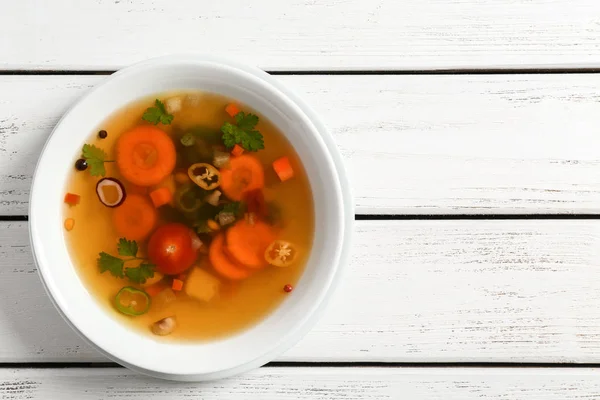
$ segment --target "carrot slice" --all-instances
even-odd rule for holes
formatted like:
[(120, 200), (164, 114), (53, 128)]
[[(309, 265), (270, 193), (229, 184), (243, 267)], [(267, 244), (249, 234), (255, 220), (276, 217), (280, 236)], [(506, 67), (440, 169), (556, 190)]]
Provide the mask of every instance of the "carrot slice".
[(129, 185), (127, 188), (126, 192), (129, 196), (130, 194), (147, 195), (148, 193), (148, 187), (144, 187), (135, 185)]
[(172, 192), (166, 187), (162, 187), (151, 192), (150, 193), (150, 197), (155, 207), (158, 208), (171, 202), (173, 198)]
[(174, 144), (170, 137), (164, 132), (157, 127), (144, 125), (136, 127), (120, 136), (116, 146), (116, 162), (123, 177), (130, 182), (139, 186), (151, 186), (159, 183), (172, 172), (175, 167), (176, 159), (176, 153)]
[(276, 173), (282, 182), (286, 181), (290, 179), (294, 176), (294, 172), (288, 157), (281, 157), (272, 163), (273, 168)]
[(235, 104), (234, 103), (230, 103), (225, 107), (225, 111), (232, 117), (235, 117), (240, 111), (239, 107)]
[(221, 169), (221, 181), (220, 185), (223, 192), (230, 199), (236, 201), (240, 201), (245, 193), (252, 190), (264, 188), (264, 170), (259, 160), (253, 156), (247, 155), (244, 155), (230, 159), (229, 168)]
[(254, 224), (250, 224), (244, 220), (240, 220), (226, 232), (226, 248), (231, 258), (246, 267), (251, 268), (261, 268), (267, 265), (264, 255), (267, 248), (276, 238), (269, 225), (260, 221), (255, 221)]
[(252, 270), (244, 268), (236, 263), (228, 257), (224, 250), (225, 239), (224, 234), (220, 234), (215, 237), (211, 243), (209, 251), (209, 259), (213, 267), (218, 274), (230, 280), (241, 280), (247, 278), (252, 274)]
[(237, 144), (235, 144), (231, 152), (232, 155), (236, 157), (237, 157), (243, 154), (244, 150), (244, 148)]
[(113, 223), (119, 235), (130, 240), (142, 240), (150, 234), (155, 226), (158, 218), (157, 211), (146, 197), (135, 194), (130, 194), (120, 206), (114, 209), (113, 216)]

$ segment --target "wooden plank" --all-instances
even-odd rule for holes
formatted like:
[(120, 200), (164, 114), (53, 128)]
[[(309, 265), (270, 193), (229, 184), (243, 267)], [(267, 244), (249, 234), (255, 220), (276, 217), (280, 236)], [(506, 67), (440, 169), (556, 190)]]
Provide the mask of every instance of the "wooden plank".
[[(457, 214), (600, 213), (600, 141), (597, 118), (600, 98), (600, 74), (560, 75), (373, 76), (282, 76), (278, 77), (308, 100), (331, 129), (349, 168), (358, 214)], [(102, 76), (0, 76), (0, 215), (22, 215), (27, 213), (30, 178), (43, 144), (59, 118), (77, 98), (103, 80)]]
[[(417, 221), (357, 221), (353, 254), (342, 284), (323, 318), (305, 338), (281, 357), (278, 361), (487, 362), (598, 362), (600, 358), (600, 264), (600, 220), (549, 220)], [(26, 222), (1, 222), (0, 230), (0, 362), (50, 361), (106, 361), (75, 335), (53, 309), (39, 281), (27, 243)]]
[(568, 369), (514, 368), (347, 368), (269, 368), (259, 369), (238, 377), (214, 382), (198, 383), (176, 383), (147, 378), (121, 368), (17, 369), (0, 369), (0, 397), (15, 400), (33, 399), (58, 400), (68, 397), (79, 399), (122, 398), (132, 399), (171, 400), (194, 398), (211, 399), (277, 400), (282, 398), (305, 399), (358, 399), (406, 399), (417, 400), (442, 399), (446, 400), (495, 399), (503, 398), (527, 400), (539, 399), (550, 400), (568, 400), (597, 398), (600, 391), (600, 370), (589, 368)]
[(113, 69), (151, 57), (167, 54), (193, 52), (228, 55), (269, 70), (346, 70), (351, 69), (407, 70), (450, 68), (474, 68), (600, 66), (600, 25), (597, 20), (600, 4), (595, 0), (518, 0), (512, 2), (468, 0), (403, 1), (339, 0), (293, 0), (248, 2), (237, 0), (213, 2), (154, 0), (92, 1), (73, 9), (73, 1), (49, 2), (41, 0), (8, 1), (0, 15), (0, 69)]

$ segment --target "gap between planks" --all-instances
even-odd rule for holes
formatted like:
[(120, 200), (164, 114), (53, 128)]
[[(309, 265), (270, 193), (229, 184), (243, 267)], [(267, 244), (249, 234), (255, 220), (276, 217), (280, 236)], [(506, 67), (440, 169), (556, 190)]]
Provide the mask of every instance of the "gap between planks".
[[(524, 363), (516, 362), (310, 362), (276, 361), (265, 364), (259, 368), (395, 368), (399, 369), (406, 368), (419, 368), (423, 369), (440, 368), (492, 369), (504, 369), (508, 368), (523, 369), (553, 369), (557, 368), (566, 369), (575, 369), (600, 368), (600, 363), (544, 363), (528, 362)], [(117, 363), (111, 362), (0, 362), (0, 369), (44, 369), (67, 368), (125, 368)]]
[[(292, 70), (266, 70), (265, 72), (271, 75), (279, 76), (292, 75), (304, 75), (308, 76), (313, 75), (344, 75), (342, 76), (353, 75), (365, 76), (374, 75), (518, 75), (568, 74), (596, 74), (600, 73), (600, 68), (580, 67), (582, 68), (572, 67), (570, 68), (509, 68), (505, 69), (497, 68), (465, 69), (410, 70), (300, 70), (296, 71)], [(111, 75), (119, 70), (0, 70), (0, 76), (7, 75), (22, 75), (65, 76), (74, 75), (76, 76)]]

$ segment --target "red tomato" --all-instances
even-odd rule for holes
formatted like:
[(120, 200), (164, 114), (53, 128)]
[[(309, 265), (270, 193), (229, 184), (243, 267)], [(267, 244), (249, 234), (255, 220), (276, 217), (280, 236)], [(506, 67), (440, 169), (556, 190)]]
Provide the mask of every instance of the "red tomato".
[(194, 247), (193, 239), (196, 234), (184, 224), (172, 223), (160, 227), (154, 232), (150, 238), (148, 245), (148, 256), (150, 261), (157, 266), (157, 270), (166, 275), (176, 275), (185, 271), (193, 264), (197, 257), (197, 253)]

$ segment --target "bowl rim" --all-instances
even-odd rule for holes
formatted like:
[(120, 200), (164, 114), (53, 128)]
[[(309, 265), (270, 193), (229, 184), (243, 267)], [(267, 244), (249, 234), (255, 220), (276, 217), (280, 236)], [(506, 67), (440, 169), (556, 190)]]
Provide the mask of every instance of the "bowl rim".
[[(349, 181), (342, 158), (332, 137), (319, 117), (303, 100), (277, 80), (262, 70), (226, 58), (201, 55), (168, 55), (140, 62), (118, 71), (93, 88), (75, 102), (58, 122), (44, 145), (40, 158), (34, 170), (29, 209), (29, 233), (33, 256), (44, 287), (53, 304), (68, 325), (83, 338), (86, 342), (112, 360), (133, 370), (160, 378), (191, 381), (210, 380), (236, 375), (265, 364), (289, 348), (308, 332), (321, 316), (327, 303), (340, 280), (344, 268), (348, 261), (354, 216), (354, 206)], [(77, 105), (92, 96), (95, 92), (108, 83), (126, 74), (133, 74), (137, 71), (158, 66), (175, 65), (180, 63), (202, 64), (211, 63), (240, 70), (257, 78), (278, 91), (293, 103), (310, 122), (325, 146), (338, 178), (342, 204), (339, 204), (341, 211), (340, 250), (329, 286), (325, 288), (319, 302), (312, 307), (309, 315), (299, 324), (295, 326), (295, 330), (259, 357), (232, 368), (200, 374), (179, 373), (148, 369), (118, 357), (102, 347), (86, 336), (69, 317), (58, 300), (58, 289), (52, 285), (51, 273), (36, 251), (40, 238), (34, 233), (36, 220), (35, 207), (36, 183), (44, 153), (54, 134)]]

